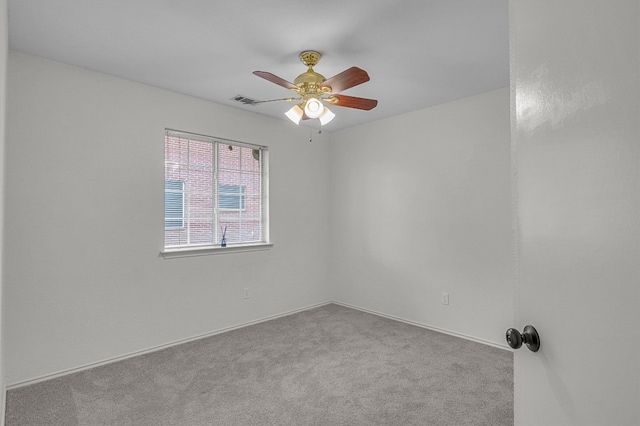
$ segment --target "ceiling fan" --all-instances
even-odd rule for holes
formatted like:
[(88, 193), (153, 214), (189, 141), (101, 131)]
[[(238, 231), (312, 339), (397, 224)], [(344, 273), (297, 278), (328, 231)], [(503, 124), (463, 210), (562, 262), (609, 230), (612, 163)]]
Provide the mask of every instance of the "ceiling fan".
[[(322, 56), (319, 52), (311, 50), (301, 52), (299, 56), (302, 63), (308, 67), (307, 71), (296, 77), (293, 84), (271, 73), (263, 71), (254, 71), (253, 74), (297, 93), (299, 97), (278, 99), (273, 101), (301, 101), (284, 114), (297, 125), (302, 120), (317, 118), (323, 126), (331, 121), (336, 115), (323, 104), (326, 103), (333, 105), (364, 110), (371, 110), (377, 106), (377, 100), (338, 94), (342, 91), (366, 82), (370, 80), (368, 73), (357, 67), (352, 67), (328, 79), (312, 69), (318, 63)], [(272, 101), (258, 101), (257, 103)]]

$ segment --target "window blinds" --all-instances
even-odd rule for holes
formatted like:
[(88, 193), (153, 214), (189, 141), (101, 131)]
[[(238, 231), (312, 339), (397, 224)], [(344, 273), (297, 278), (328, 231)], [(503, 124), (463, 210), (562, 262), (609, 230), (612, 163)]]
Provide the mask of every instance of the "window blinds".
[(224, 234), (227, 246), (250, 244), (268, 243), (267, 156), (267, 147), (172, 130), (167, 130), (165, 136), (165, 248), (178, 248), (198, 246), (219, 246)]

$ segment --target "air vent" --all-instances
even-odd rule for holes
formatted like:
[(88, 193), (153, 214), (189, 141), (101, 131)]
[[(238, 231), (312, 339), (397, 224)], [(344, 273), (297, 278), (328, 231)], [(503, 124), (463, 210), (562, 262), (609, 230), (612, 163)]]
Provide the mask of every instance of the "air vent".
[(241, 103), (247, 105), (256, 105), (256, 104), (258, 101), (254, 99), (252, 99), (242, 95), (236, 95), (235, 97), (231, 98), (233, 100)]

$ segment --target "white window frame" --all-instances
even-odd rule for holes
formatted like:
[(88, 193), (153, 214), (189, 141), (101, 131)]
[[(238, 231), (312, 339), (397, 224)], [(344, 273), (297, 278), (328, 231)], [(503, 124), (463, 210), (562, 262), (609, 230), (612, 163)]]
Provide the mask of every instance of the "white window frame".
[[(216, 145), (220, 144), (236, 146), (260, 151), (261, 202), (261, 224), (262, 234), (260, 241), (254, 242), (227, 243), (227, 247), (223, 247), (217, 242), (220, 238), (217, 213), (213, 215), (212, 221), (213, 237), (214, 243), (200, 244), (189, 244), (165, 246), (167, 239), (163, 238), (163, 249), (160, 254), (165, 258), (208, 255), (215, 254), (244, 252), (270, 249), (274, 245), (270, 242), (269, 221), (269, 179), (268, 166), (269, 162), (268, 147), (222, 138), (169, 129), (165, 129), (165, 150), (166, 148), (166, 137), (171, 136), (202, 142), (213, 143), (213, 153), (217, 152)], [(214, 182), (212, 194), (216, 210), (218, 210), (219, 198), (217, 178), (218, 168), (218, 159), (216, 153), (213, 160), (213, 176)], [(188, 219), (186, 215), (187, 208), (186, 205), (183, 209), (183, 225), (188, 226)], [(166, 168), (169, 163), (165, 157), (165, 180), (179, 180), (167, 176)], [(243, 187), (241, 207), (246, 207), (245, 191)], [(220, 211), (240, 211), (237, 209), (220, 209)], [(165, 228), (165, 232), (177, 228)], [(164, 211), (166, 211), (166, 199)]]

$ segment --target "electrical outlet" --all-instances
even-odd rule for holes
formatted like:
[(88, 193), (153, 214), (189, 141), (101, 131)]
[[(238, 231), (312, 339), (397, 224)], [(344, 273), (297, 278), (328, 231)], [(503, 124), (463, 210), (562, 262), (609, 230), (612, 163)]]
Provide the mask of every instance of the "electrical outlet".
[(249, 299), (250, 295), (249, 290), (249, 288), (244, 288), (243, 298), (245, 299)]
[(447, 293), (442, 293), (441, 296), (441, 303), (444, 305), (449, 305), (449, 294)]

